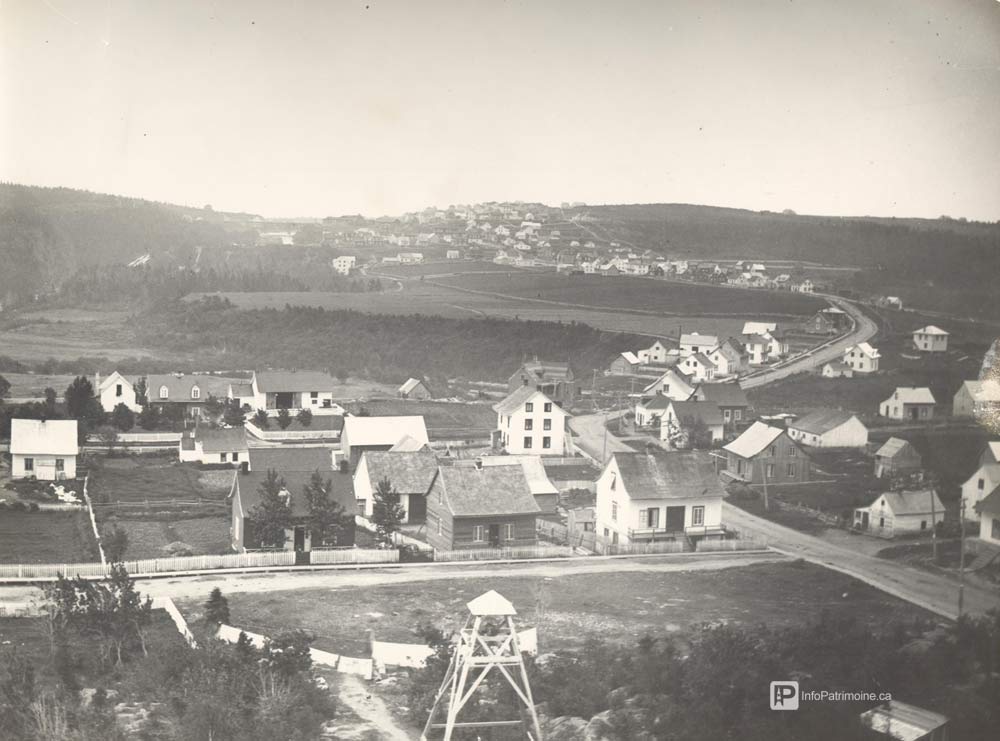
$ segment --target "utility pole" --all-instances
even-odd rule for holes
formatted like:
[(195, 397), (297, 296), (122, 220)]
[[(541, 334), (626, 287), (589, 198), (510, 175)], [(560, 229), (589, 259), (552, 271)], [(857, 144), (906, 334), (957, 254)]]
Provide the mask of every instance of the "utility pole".
[(765, 512), (769, 511), (769, 503), (767, 485), (767, 459), (761, 458), (762, 471), (763, 493), (763, 502)]
[(935, 492), (933, 485), (929, 488), (931, 503), (932, 525), (932, 537), (933, 559), (934, 564), (938, 564), (938, 549), (936, 525)]
[(966, 503), (963, 496), (961, 503), (960, 510), (960, 553), (959, 576), (958, 607), (958, 617), (961, 618), (963, 612), (964, 600), (964, 580), (965, 558), (964, 550), (965, 536), (965, 511)]

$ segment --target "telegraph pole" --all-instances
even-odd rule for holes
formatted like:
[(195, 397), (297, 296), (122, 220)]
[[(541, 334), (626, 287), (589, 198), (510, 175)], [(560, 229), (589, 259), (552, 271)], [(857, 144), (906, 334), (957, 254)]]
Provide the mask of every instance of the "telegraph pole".
[(932, 519), (932, 537), (933, 557), (933, 561), (936, 565), (938, 562), (938, 549), (936, 525), (935, 492), (933, 485), (930, 488), (931, 509)]
[(964, 550), (965, 536), (965, 511), (966, 503), (963, 496), (961, 503), (960, 512), (960, 554), (959, 577), (958, 606), (958, 617), (961, 618), (963, 612), (964, 600), (964, 580), (965, 558)]

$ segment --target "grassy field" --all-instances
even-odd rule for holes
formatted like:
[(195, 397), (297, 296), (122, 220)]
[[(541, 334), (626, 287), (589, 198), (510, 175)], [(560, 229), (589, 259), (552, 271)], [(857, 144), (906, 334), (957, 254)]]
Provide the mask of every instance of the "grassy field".
[[(705, 572), (653, 573), (623, 572), (611, 578), (603, 574), (566, 576), (558, 578), (525, 578), (514, 574), (506, 578), (417, 581), (411, 584), (375, 587), (228, 595), (234, 625), (267, 634), (290, 628), (304, 628), (317, 635), (316, 647), (355, 656), (368, 654), (366, 631), (371, 629), (379, 640), (417, 642), (413, 629), (423, 623), (433, 623), (447, 630), (458, 629), (466, 614), (465, 603), (489, 589), (496, 589), (514, 603), (522, 626), (538, 626), (540, 648), (543, 652), (578, 647), (591, 637), (632, 642), (644, 634), (680, 630), (703, 622), (726, 621), (748, 624), (791, 625), (817, 618), (824, 610), (836, 615), (851, 615), (877, 626), (898, 618), (910, 618), (923, 613), (912, 606), (842, 574), (797, 561)], [(194, 601), (184, 606), (191, 618), (201, 607)]]
[[(0, 347), (3, 354), (25, 362), (35, 362), (53, 358), (60, 360), (71, 360), (86, 356), (103, 356), (113, 360), (134, 357), (157, 357), (154, 352), (138, 346), (133, 339), (133, 333), (129, 326), (128, 312), (52, 309), (18, 314), (15, 318), (0, 323)], [(54, 387), (61, 392), (65, 385)]]
[(99, 517), (99, 526), (103, 531), (118, 526), (128, 534), (128, 546), (125, 556), (129, 559), (162, 558), (172, 555), (163, 547), (178, 541), (189, 546), (192, 555), (231, 554), (229, 531), (229, 518), (225, 515), (179, 518), (174, 517), (144, 518), (111, 514)]
[(229, 470), (202, 470), (192, 464), (181, 464), (171, 455), (103, 459), (103, 464), (93, 470), (88, 491), (96, 503), (159, 501), (174, 499), (184, 501), (209, 501), (220, 502), (229, 494), (233, 473)]
[(524, 268), (514, 268), (510, 266), (497, 264), (490, 261), (462, 260), (444, 260), (411, 265), (380, 265), (372, 269), (372, 273), (391, 275), (406, 278), (426, 276), (448, 275), (462, 273), (532, 272), (532, 269)]
[(363, 409), (373, 416), (410, 415), (420, 415), (424, 417), (429, 436), (433, 439), (449, 439), (455, 435), (488, 433), (496, 427), (497, 416), (488, 403), (453, 403), (409, 400), (387, 399), (385, 400), (374, 400), (347, 405), (348, 411), (356, 413)]
[(20, 399), (44, 399), (44, 389), (51, 387), (61, 396), (65, 390), (74, 379), (73, 375), (55, 374), (57, 375), (1, 372), (1, 374), (11, 385), (7, 402)]
[(26, 513), (0, 509), (0, 563), (58, 563), (87, 562), (98, 560), (96, 544), (87, 514), (82, 510), (74, 512), (46, 512)]

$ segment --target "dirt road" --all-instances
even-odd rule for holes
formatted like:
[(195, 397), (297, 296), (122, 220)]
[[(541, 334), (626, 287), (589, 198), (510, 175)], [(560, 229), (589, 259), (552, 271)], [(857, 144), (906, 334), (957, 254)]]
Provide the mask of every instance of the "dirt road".
[[(951, 619), (958, 616), (958, 585), (950, 579), (896, 562), (864, 553), (859, 550), (842, 547), (755, 516), (725, 502), (723, 506), (723, 521), (726, 525), (767, 538), (769, 545), (788, 555), (803, 559), (847, 574), (895, 596)], [(1000, 593), (966, 585), (964, 599), (964, 611), (973, 614), (982, 614), (993, 608), (1000, 607)]]
[(613, 412), (576, 416), (569, 419), (569, 425), (574, 437), (574, 444), (599, 464), (612, 454), (616, 452), (634, 452), (634, 449), (628, 446), (617, 437), (609, 432), (606, 434), (605, 422), (614, 419), (626, 413), (625, 411), (613, 411)]

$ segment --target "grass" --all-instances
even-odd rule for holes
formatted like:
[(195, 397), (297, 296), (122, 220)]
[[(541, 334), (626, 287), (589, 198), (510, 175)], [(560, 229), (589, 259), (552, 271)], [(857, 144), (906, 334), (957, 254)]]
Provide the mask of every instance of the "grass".
[[(234, 625), (266, 634), (298, 627), (316, 634), (315, 647), (359, 657), (368, 654), (367, 630), (386, 641), (419, 642), (414, 631), (419, 624), (432, 623), (448, 631), (458, 629), (466, 614), (465, 603), (489, 589), (496, 589), (515, 604), (521, 626), (538, 626), (542, 652), (581, 647), (590, 637), (632, 643), (644, 634), (680, 630), (705, 622), (728, 621), (746, 624), (797, 625), (820, 616), (825, 611), (835, 616), (851, 616), (876, 625), (921, 614), (919, 609), (842, 574), (802, 562), (784, 562), (704, 572), (645, 573), (587, 574), (550, 578), (511, 576), (499, 579), (468, 578), (386, 586), (228, 595)], [(191, 602), (186, 608), (200, 611), (200, 605)]]
[(170, 456), (132, 456), (124, 458), (105, 458), (103, 465), (93, 470), (88, 490), (95, 503), (110, 502), (157, 502), (173, 500), (220, 502), (228, 495), (232, 478), (232, 472), (223, 470), (200, 470), (196, 465), (180, 463)]
[[(18, 314), (15, 322), (0, 322), (0, 347), (5, 348), (4, 353), (21, 361), (41, 361), (53, 358), (59, 360), (73, 360), (85, 356), (102, 356), (114, 360), (152, 355), (150, 351), (138, 346), (128, 322), (129, 313), (121, 311), (93, 311), (62, 309), (54, 309)], [(53, 387), (62, 392), (64, 385)]]
[(455, 403), (392, 399), (366, 401), (348, 405), (348, 411), (356, 413), (362, 409), (366, 410), (373, 416), (410, 415), (420, 415), (424, 417), (429, 436), (433, 439), (447, 439), (468, 434), (477, 434), (488, 433), (496, 427), (497, 416), (488, 403)]
[(411, 265), (379, 265), (370, 272), (406, 278), (425, 276), (448, 275), (460, 273), (470, 273), (527, 272), (531, 269), (513, 267), (494, 263), (490, 261), (462, 260), (440, 260)]
[(88, 516), (85, 511), (67, 512), (46, 512), (26, 513), (0, 509), (0, 563), (65, 563), (88, 562), (97, 559), (97, 551)]
[(102, 531), (118, 526), (128, 534), (128, 545), (125, 556), (129, 559), (164, 558), (173, 555), (163, 548), (171, 543), (180, 542), (189, 546), (192, 555), (226, 554), (231, 553), (228, 516), (222, 515), (186, 517), (182, 519), (175, 517), (152, 518), (124, 516), (118, 514), (100, 518), (99, 525)]

